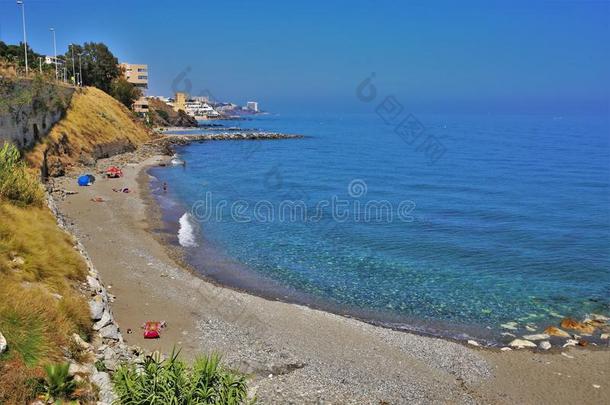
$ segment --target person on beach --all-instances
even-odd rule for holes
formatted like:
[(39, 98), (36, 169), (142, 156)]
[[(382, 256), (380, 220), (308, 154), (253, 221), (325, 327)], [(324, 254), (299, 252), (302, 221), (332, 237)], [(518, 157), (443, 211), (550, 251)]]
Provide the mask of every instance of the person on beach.
[(163, 186), (163, 192), (166, 193), (167, 193), (167, 184), (168, 183), (164, 182), (162, 188)]

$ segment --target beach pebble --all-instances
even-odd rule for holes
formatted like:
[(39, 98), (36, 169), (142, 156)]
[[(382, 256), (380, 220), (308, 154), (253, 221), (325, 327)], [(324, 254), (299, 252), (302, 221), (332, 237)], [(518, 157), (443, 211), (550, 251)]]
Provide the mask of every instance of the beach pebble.
[(1, 332), (0, 333), (0, 354), (2, 354), (7, 348), (7, 342), (5, 338)]
[(538, 347), (542, 350), (548, 350), (552, 347), (549, 341), (543, 341), (541, 342), (540, 342)]
[(597, 384), (593, 384), (592, 386), (597, 389), (601, 388), (601, 386)]
[(503, 347), (499, 350), (504, 351), (511, 351), (513, 350), (509, 347)]
[(504, 336), (511, 337), (515, 338), (517, 336), (509, 332), (502, 332), (501, 335)]
[(544, 340), (549, 339), (550, 336), (546, 334), (533, 334), (531, 335), (524, 335), (523, 337), (524, 339), (533, 341)]
[(468, 340), (467, 343), (473, 346), (478, 347), (480, 346), (479, 343), (473, 340)]
[(515, 339), (509, 343), (509, 346), (512, 347), (521, 349), (522, 348), (537, 348), (536, 344), (530, 341), (522, 339)]
[(610, 339), (610, 334), (606, 333), (604, 333), (600, 335), (600, 339), (606, 340)]
[(605, 322), (610, 321), (610, 318), (606, 316), (592, 313), (592, 314), (589, 315), (590, 318), (597, 321), (603, 321)]

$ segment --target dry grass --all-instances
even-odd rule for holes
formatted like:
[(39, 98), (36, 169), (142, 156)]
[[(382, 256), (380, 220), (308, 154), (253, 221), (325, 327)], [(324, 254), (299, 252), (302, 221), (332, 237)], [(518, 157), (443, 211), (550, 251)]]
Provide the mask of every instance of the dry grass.
[(41, 282), (48, 286), (52, 291), (63, 295), (69, 287), (70, 281), (83, 280), (86, 275), (86, 265), (80, 256), (73, 248), (74, 242), (72, 237), (57, 227), (55, 219), (47, 208), (30, 207), (26, 208), (17, 207), (7, 203), (0, 203), (0, 216), (2, 220), (0, 224), (0, 274), (3, 278), (9, 276), (17, 280), (33, 283)]
[(141, 123), (136, 121), (131, 111), (109, 95), (96, 88), (89, 87), (76, 92), (73, 96), (65, 117), (54, 126), (43, 142), (35, 146), (26, 157), (29, 164), (36, 168), (41, 168), (43, 163), (43, 154), (47, 148), (51, 151), (48, 156), (50, 166), (58, 163), (65, 167), (76, 164), (85, 156), (92, 156), (97, 145), (111, 145), (117, 143), (127, 143), (137, 146), (147, 141), (150, 135)]
[[(0, 203), (0, 281), (0, 329), (7, 339), (9, 350), (0, 357), (0, 368), (5, 367), (4, 361), (22, 360), (26, 366), (34, 369), (43, 364), (61, 359), (62, 347), (66, 346), (72, 333), (77, 333), (86, 338), (90, 335), (89, 307), (86, 301), (74, 287), (76, 283), (83, 280), (86, 274), (86, 265), (73, 246), (74, 242), (70, 236), (58, 228), (50, 211), (45, 208), (34, 207), (20, 208), (7, 203)], [(4, 379), (1, 384), (4, 391), (7, 383)], [(51, 295), (60, 294), (61, 298)]]

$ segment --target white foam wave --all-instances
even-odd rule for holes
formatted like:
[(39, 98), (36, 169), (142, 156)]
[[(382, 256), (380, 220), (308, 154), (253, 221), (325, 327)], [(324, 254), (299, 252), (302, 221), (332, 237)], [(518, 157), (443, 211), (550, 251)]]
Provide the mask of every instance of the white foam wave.
[(189, 213), (185, 213), (179, 220), (180, 227), (178, 231), (178, 240), (181, 246), (186, 247), (197, 247), (198, 245), (196, 241), (195, 231), (192, 224), (192, 220)]

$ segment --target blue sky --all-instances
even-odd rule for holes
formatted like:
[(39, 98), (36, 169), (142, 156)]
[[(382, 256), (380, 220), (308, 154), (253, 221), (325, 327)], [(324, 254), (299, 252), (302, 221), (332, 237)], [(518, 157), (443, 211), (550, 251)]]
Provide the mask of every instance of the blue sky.
[[(124, 2), (25, 0), (29, 44), (39, 52), (52, 53), (50, 26), (57, 28), (58, 49), (65, 50), (69, 42), (100, 41), (106, 43), (120, 60), (149, 64), (150, 94), (171, 94), (173, 80), (187, 69), (193, 95), (209, 90), (216, 98), (240, 102), (256, 98), (266, 110), (287, 111), (303, 108), (355, 111), (366, 107), (355, 98), (355, 88), (362, 79), (375, 72), (375, 83), (381, 94), (393, 94), (412, 111), (544, 112), (559, 113), (582, 111), (608, 112), (610, 93), (610, 2), (566, 1), (525, 2), (515, 1), (448, 2), (324, 1), (293, 2), (279, 1), (222, 1), (170, 2), (134, 1)], [(15, 1), (0, 0), (0, 40), (14, 44), (22, 38), (20, 12)], [(177, 87), (185, 88), (184, 80)]]

